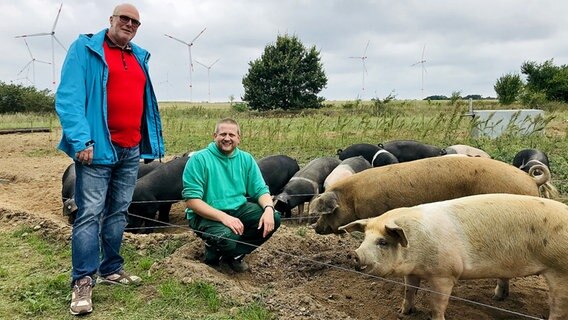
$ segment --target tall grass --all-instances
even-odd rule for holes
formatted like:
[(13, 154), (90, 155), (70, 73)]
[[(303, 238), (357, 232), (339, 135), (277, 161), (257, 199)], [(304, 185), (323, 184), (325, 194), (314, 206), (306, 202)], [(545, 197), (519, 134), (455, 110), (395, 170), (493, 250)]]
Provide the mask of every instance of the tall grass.
[[(258, 158), (273, 154), (285, 154), (297, 159), (302, 165), (317, 157), (335, 155), (338, 149), (342, 149), (354, 143), (371, 143), (376, 144), (397, 139), (411, 139), (443, 147), (456, 144), (465, 144), (483, 149), (496, 159), (510, 163), (517, 152), (525, 148), (538, 148), (550, 156), (553, 175), (562, 192), (568, 192), (568, 161), (565, 156), (568, 152), (568, 113), (566, 105), (550, 104), (543, 119), (534, 125), (538, 132), (521, 136), (513, 126), (507, 133), (496, 139), (474, 138), (472, 134), (478, 123), (466, 114), (469, 107), (467, 102), (461, 101), (410, 101), (392, 100), (387, 102), (379, 101), (333, 102), (318, 110), (305, 110), (290, 112), (275, 111), (262, 113), (256, 112), (238, 112), (228, 104), (191, 104), (179, 102), (162, 103), (161, 110), (164, 137), (168, 154), (180, 154), (201, 149), (211, 142), (215, 124), (222, 117), (233, 117), (240, 123), (242, 134), (241, 148), (250, 152)], [(58, 129), (59, 123), (54, 115), (42, 116), (16, 114), (0, 116), (1, 125), (36, 125), (42, 123)], [(503, 107), (494, 101), (475, 101), (474, 109), (499, 109)], [(32, 156), (43, 156), (41, 152)], [(521, 108), (512, 105), (511, 109)]]

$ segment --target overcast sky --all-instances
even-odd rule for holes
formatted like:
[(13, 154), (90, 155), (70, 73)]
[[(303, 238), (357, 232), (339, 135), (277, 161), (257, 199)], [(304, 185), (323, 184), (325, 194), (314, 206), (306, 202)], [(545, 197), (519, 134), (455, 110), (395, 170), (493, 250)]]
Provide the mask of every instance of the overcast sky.
[[(274, 43), (278, 34), (296, 35), (306, 47), (315, 46), (320, 52), (328, 83), (320, 95), (329, 100), (342, 100), (383, 98), (393, 91), (398, 99), (416, 99), (437, 94), (449, 96), (456, 90), (464, 95), (496, 96), (493, 86), (498, 77), (508, 73), (520, 73), (520, 65), (526, 61), (541, 62), (553, 58), (556, 65), (568, 64), (568, 2), (557, 0), (490, 0), (386, 0), (382, 1), (344, 0), (201, 0), (144, 0), (131, 2), (140, 10), (142, 25), (133, 41), (151, 52), (150, 70), (158, 100), (209, 101), (209, 84), (211, 101), (228, 101), (231, 95), (238, 101), (244, 93), (242, 78), (248, 72), (249, 62), (260, 57), (266, 45)], [(82, 33), (95, 33), (109, 26), (109, 17), (118, 1), (54, 0), (0, 0), (0, 82), (30, 85), (34, 77), (33, 68), (21, 69), (32, 60), (24, 42), (18, 35), (51, 32), (59, 7), (63, 4), (54, 34), (66, 48)], [(50, 36), (26, 37), (32, 56), (37, 60), (52, 61)], [(39, 89), (52, 89), (52, 66), (35, 62), (35, 86)], [(191, 75), (193, 90), (189, 90), (190, 76), (188, 47), (163, 35), (168, 34), (190, 43), (205, 27), (206, 29), (195, 41), (191, 49), (194, 65)], [(59, 78), (65, 51), (55, 42), (56, 83)], [(196, 60), (208, 66), (218, 59), (209, 72)], [(364, 54), (367, 73), (363, 73), (363, 58)]]

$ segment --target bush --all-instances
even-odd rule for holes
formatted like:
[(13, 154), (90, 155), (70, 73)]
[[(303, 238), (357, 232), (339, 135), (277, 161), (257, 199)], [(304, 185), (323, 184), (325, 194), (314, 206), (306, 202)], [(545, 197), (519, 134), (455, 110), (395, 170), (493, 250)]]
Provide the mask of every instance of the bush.
[(55, 100), (53, 95), (47, 89), (40, 91), (31, 86), (26, 87), (22, 85), (8, 84), (0, 81), (0, 114), (7, 113), (21, 113), (25, 112), (44, 113), (54, 112), (54, 108)]
[(524, 84), (519, 74), (511, 74), (511, 73), (502, 76), (499, 78), (494, 86), (494, 89), (497, 94), (498, 99), (501, 104), (505, 105), (509, 105), (515, 102), (518, 98), (522, 91)]
[(380, 116), (392, 113), (392, 107), (391, 109), (389, 105), (388, 107), (389, 102), (390, 102), (395, 99), (396, 95), (392, 91), (388, 96), (381, 100), (381, 99), (377, 97), (372, 99), (371, 100), (373, 104), (372, 107), (373, 114), (377, 116)]
[(450, 98), (449, 105), (450, 105), (454, 106), (460, 99), (461, 101), (461, 91), (453, 91)]
[(244, 112), (249, 111), (248, 105), (244, 102), (236, 102), (238, 103), (231, 104), (232, 111), (233, 110), (237, 112)]
[(540, 91), (536, 92), (528, 90), (526, 90), (521, 94), (520, 99), (521, 103), (525, 106), (529, 107), (530, 108), (541, 109), (543, 105), (545, 105), (548, 101), (547, 97), (545, 92)]

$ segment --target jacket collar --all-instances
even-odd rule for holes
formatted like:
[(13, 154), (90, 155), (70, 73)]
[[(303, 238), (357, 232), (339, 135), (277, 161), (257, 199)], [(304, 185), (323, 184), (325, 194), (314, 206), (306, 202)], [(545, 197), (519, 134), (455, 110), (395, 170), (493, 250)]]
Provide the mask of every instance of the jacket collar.
[(124, 48), (121, 47), (116, 44), (112, 41), (108, 35), (108, 33), (105, 33), (105, 37), (104, 39), (109, 48), (117, 48), (122, 50), (131, 52), (132, 51), (132, 47), (129, 41)]
[[(104, 57), (103, 44), (105, 40), (106, 33), (108, 32), (108, 27), (99, 32), (90, 36), (87, 42), (86, 46), (91, 50), (97, 53), (100, 57)], [(141, 62), (149, 58), (150, 54), (145, 50), (135, 44), (136, 43), (129, 42), (129, 45), (134, 55), (138, 57)], [(88, 35), (83, 35), (86, 37)]]

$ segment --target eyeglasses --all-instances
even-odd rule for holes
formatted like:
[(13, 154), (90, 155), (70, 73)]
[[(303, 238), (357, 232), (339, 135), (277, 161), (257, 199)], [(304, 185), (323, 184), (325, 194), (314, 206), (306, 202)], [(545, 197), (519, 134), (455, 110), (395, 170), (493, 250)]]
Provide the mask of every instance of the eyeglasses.
[(112, 15), (115, 17), (119, 17), (121, 23), (126, 24), (130, 21), (132, 25), (134, 28), (138, 28), (141, 24), (141, 22), (140, 21), (129, 17), (125, 15)]

